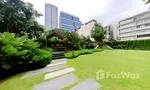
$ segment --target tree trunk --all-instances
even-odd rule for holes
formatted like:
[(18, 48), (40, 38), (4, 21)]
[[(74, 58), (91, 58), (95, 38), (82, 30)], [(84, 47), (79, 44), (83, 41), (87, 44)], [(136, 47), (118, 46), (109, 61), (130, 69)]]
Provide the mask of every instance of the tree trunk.
[(102, 39), (99, 43), (100, 47), (101, 47), (105, 46), (105, 44)]

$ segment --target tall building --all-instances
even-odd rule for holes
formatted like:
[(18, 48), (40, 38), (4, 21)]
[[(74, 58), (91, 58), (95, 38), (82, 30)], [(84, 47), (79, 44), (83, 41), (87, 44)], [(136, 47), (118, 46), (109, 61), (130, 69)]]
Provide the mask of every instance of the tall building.
[(124, 41), (125, 40), (137, 40), (146, 39), (150, 39), (150, 11), (146, 11), (146, 12), (141, 13), (137, 15), (130, 17), (127, 18), (120, 21), (119, 24), (119, 36), (120, 40)]
[(58, 28), (58, 8), (54, 5), (47, 3), (45, 5), (45, 29), (47, 30), (51, 30), (57, 28)]
[(77, 28), (79, 28), (82, 24), (79, 18), (80, 17), (75, 16), (65, 12), (61, 11), (60, 14), (60, 19), (59, 17), (60, 21), (59, 19), (60, 24), (59, 22), (60, 25), (59, 25), (61, 29), (62, 29), (73, 32), (77, 30)]

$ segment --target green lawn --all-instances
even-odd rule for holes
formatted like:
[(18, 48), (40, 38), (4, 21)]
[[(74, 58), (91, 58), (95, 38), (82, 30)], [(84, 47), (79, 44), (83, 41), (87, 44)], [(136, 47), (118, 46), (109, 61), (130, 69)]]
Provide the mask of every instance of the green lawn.
[[(112, 73), (128, 72), (135, 73), (135, 74), (138, 73), (140, 74), (140, 78), (138, 79), (127, 78), (123, 79), (113, 79), (111, 78), (98, 80), (97, 82), (98, 82), (102, 85), (102, 89), (100, 90), (150, 90), (150, 52), (148, 51), (139, 51), (127, 50), (129, 51), (121, 50), (106, 50), (102, 52), (99, 52), (93, 54), (80, 56), (78, 58), (70, 59), (68, 62), (68, 66), (73, 67), (76, 69), (75, 73), (79, 80), (79, 82), (75, 84), (73, 85), (75, 85), (89, 78), (93, 78), (96, 79), (96, 72), (100, 69), (102, 69), (106, 71), (110, 71)], [(62, 90), (67, 90), (71, 87), (66, 87), (68, 88), (66, 88)]]
[[(64, 88), (63, 90), (68, 90), (75, 85), (89, 78), (93, 78), (96, 79), (96, 73), (99, 69), (103, 69), (103, 70), (112, 72), (113, 73), (120, 73), (121, 71), (125, 71), (133, 73), (138, 73), (140, 74), (140, 78), (138, 79), (130, 79), (132, 78), (126, 79), (110, 79), (112, 78), (98, 80), (97, 82), (98, 82), (102, 85), (102, 89), (100, 90), (150, 90), (150, 52), (148, 51), (136, 51), (128, 50), (130, 51), (120, 50), (105, 50), (105, 51), (93, 53), (94, 54), (82, 55), (73, 59), (69, 59), (68, 61), (68, 65), (69, 67), (73, 67), (77, 70), (73, 73), (75, 73), (79, 81), (79, 82), (69, 87)], [(20, 79), (23, 74), (25, 74), (26, 73), (23, 73), (16, 75), (1, 81), (0, 82), (0, 90), (33, 90), (33, 86), (39, 83), (44, 81), (44, 74), (43, 74), (25, 79)]]
[(44, 78), (44, 74), (39, 75), (25, 79), (21, 79), (22, 75), (26, 74), (25, 73), (21, 73), (21, 74), (16, 75), (8, 78), (4, 80), (0, 81), (0, 90), (33, 90), (34, 85), (38, 84), (39, 83), (45, 81), (43, 80)]

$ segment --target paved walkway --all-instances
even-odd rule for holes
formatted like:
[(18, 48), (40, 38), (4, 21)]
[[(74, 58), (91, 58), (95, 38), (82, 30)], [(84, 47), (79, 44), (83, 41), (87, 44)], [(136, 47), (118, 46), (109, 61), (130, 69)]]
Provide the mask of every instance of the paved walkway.
[(66, 61), (68, 60), (65, 58), (63, 59), (52, 60), (51, 64), (54, 64)]
[(91, 78), (87, 80), (76, 86), (69, 90), (98, 90), (100, 87), (99, 83), (98, 83), (93, 79)]
[(48, 72), (50, 72), (58, 70), (63, 69), (67, 67), (66, 64), (64, 64), (60, 65), (51, 67), (45, 68), (40, 69), (27, 72), (26, 74), (22, 76), (22, 79), (26, 78), (37, 75), (42, 74)]
[(66, 64), (68, 62), (64, 61), (63, 62), (53, 63), (46, 66), (47, 67), (58, 66), (59, 65)]
[(72, 74), (68, 74), (64, 76), (56, 78), (52, 80), (50, 80), (46, 82), (39, 84), (34, 87), (34, 90), (60, 90), (65, 87), (77, 82), (77, 79), (74, 74), (70, 73)]
[(67, 68), (65, 69), (54, 72), (46, 74), (44, 80), (50, 79), (56, 77), (69, 73), (73, 72), (74, 71), (76, 70), (73, 68)]
[[(41, 74), (49, 72), (50, 72), (52, 73), (45, 74), (45, 76), (44, 80), (45, 80), (49, 79), (54, 78), (54, 79), (46, 81), (47, 82), (43, 82), (39, 84), (34, 87), (34, 90), (60, 90), (64, 88), (77, 82), (78, 81), (76, 77), (72, 72), (76, 70), (73, 68), (66, 68), (67, 59), (60, 59), (58, 60), (53, 60), (51, 64), (47, 65), (47, 68), (45, 68), (37, 70), (27, 72), (24, 76), (21, 77), (24, 78), (25, 78)], [(70, 89), (71, 90), (98, 90), (100, 87), (99, 83), (98, 83), (93, 79), (91, 78), (77, 85)], [(58, 71), (55, 71), (56, 70)], [(64, 75), (65, 74), (67, 75)]]

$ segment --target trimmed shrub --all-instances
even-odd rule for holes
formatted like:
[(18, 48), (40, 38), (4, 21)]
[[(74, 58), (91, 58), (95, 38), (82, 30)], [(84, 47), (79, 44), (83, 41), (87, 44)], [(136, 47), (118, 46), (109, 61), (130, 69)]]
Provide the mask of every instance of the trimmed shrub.
[(125, 41), (111, 42), (105, 42), (113, 48), (116, 49), (124, 49), (137, 50), (150, 50), (150, 40), (136, 40), (132, 41)]
[(82, 50), (70, 52), (68, 52), (64, 54), (66, 58), (74, 58), (79, 56), (79, 55), (92, 54), (94, 52), (99, 52), (104, 50), (100, 49), (94, 49), (96, 50), (88, 49), (82, 49)]
[(72, 51), (74, 52), (69, 52), (64, 54), (66, 58), (74, 58), (79, 56), (80, 55), (80, 51)]
[(81, 56), (83, 54), (92, 54), (93, 52), (93, 50), (89, 49), (84, 49), (80, 51)]

